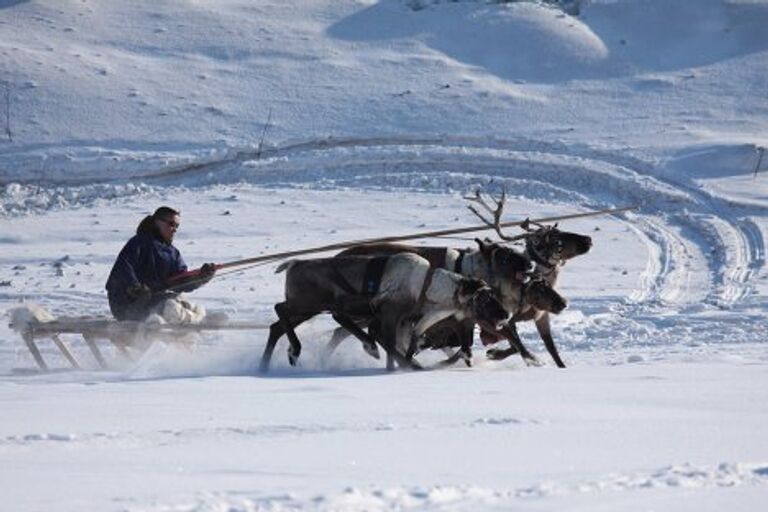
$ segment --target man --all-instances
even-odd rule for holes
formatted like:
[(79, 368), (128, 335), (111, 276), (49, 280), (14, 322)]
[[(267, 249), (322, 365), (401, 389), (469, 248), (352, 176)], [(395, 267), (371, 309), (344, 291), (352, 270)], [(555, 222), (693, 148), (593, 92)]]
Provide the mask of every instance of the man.
[(127, 242), (116, 259), (106, 284), (111, 312), (117, 320), (143, 321), (168, 299), (172, 299), (182, 292), (188, 292), (198, 288), (209, 281), (215, 273), (215, 265), (210, 263), (203, 265), (197, 274), (189, 278), (173, 281), (172, 288), (169, 279), (187, 271), (187, 266), (176, 247), (172, 245), (173, 239), (180, 225), (180, 212), (163, 205), (155, 211), (153, 215), (145, 217), (138, 226), (136, 235)]

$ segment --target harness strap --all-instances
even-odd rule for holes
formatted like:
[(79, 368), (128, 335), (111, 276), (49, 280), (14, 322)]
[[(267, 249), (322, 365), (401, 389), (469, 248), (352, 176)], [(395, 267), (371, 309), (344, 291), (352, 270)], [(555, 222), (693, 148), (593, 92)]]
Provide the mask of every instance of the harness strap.
[(429, 261), (431, 267), (438, 268), (445, 268), (447, 263), (447, 256), (448, 248), (436, 248), (428, 247), (416, 251), (416, 254)]
[(468, 251), (461, 249), (463, 250), (459, 250), (459, 254), (455, 262), (454, 267), (454, 272), (458, 274), (462, 274), (462, 267), (464, 258), (467, 252)]
[(431, 265), (427, 271), (420, 295), (417, 301), (415, 311), (421, 311), (427, 299), (427, 292), (432, 282), (435, 270)]
[(371, 258), (366, 265), (363, 282), (362, 290), (359, 290), (351, 284), (345, 276), (341, 272), (337, 265), (332, 265), (332, 270), (336, 279), (336, 284), (346, 293), (350, 295), (357, 296), (361, 295), (366, 296), (372, 296), (378, 293), (386, 264), (389, 258), (388, 256)]
[(355, 289), (341, 272), (334, 261), (331, 267), (333, 272), (336, 279), (336, 284), (341, 287), (344, 292), (350, 295), (359, 295), (359, 291)]
[(530, 256), (532, 260), (541, 265), (547, 268), (551, 269), (555, 267), (555, 266), (542, 256), (534, 249), (533, 249), (531, 245), (526, 245), (526, 253)]
[(436, 268), (445, 268), (447, 263), (447, 258), (448, 248), (443, 248), (437, 251), (430, 253), (430, 257), (425, 258), (430, 262), (430, 266)]
[(513, 321), (521, 315), (531, 307), (529, 306), (528, 308), (524, 307), (525, 296), (528, 289), (534, 281), (533, 279), (525, 283), (520, 286), (519, 299), (517, 310), (511, 314), (511, 321)]
[(379, 292), (385, 267), (389, 258), (387, 255), (382, 257), (375, 257), (367, 264), (364, 278), (363, 289), (362, 291), (364, 295), (372, 296)]

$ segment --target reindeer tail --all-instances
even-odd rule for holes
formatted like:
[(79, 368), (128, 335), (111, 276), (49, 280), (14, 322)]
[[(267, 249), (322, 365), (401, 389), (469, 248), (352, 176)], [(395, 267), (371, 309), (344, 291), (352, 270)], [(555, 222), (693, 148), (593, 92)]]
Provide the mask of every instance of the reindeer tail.
[(293, 259), (292, 260), (288, 260), (282, 263), (276, 268), (275, 273), (280, 273), (289, 269), (299, 260)]

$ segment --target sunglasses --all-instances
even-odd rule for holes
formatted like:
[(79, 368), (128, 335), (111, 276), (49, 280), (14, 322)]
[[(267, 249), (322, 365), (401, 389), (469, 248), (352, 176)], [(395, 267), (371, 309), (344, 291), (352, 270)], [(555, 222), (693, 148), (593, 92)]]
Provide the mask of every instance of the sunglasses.
[(180, 227), (180, 224), (176, 222), (167, 220), (165, 219), (157, 219), (159, 220), (167, 225), (172, 228), (177, 229)]

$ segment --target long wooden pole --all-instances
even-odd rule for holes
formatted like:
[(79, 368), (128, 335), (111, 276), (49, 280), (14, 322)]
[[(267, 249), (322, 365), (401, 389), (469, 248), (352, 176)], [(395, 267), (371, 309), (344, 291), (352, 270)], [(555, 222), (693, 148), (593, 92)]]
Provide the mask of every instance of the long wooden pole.
[[(228, 262), (216, 266), (223, 269), (253, 264), (268, 261), (288, 258), (317, 253), (339, 250), (355, 246), (376, 243), (391, 243), (426, 238), (431, 238), (452, 235), (477, 232), (494, 229), (486, 224), (474, 226), (416, 233), (405, 235), (355, 240), (298, 250), (277, 253)], [(636, 205), (618, 208), (559, 216), (532, 219), (529, 221), (543, 224), (592, 216), (619, 213), (635, 209)], [(521, 226), (526, 220), (500, 223), (501, 228)]]
[[(291, 251), (287, 251), (238, 260), (215, 265), (215, 270), (220, 270), (243, 266), (251, 265), (306, 255), (340, 250), (354, 246), (378, 243), (389, 243), (428, 238), (435, 238), (443, 236), (477, 232), (495, 229), (493, 226), (483, 225), (478, 225), (460, 228), (456, 228), (386, 237), (362, 239)], [(583, 213), (506, 222), (498, 224), (502, 228), (520, 226), (526, 222), (530, 222), (543, 224), (572, 219), (619, 213), (636, 209), (638, 206), (628, 206), (619, 208), (615, 208)], [(200, 269), (190, 271), (175, 275), (169, 280), (169, 286), (163, 291), (174, 291), (182, 288), (191, 282), (196, 282), (200, 277)]]

